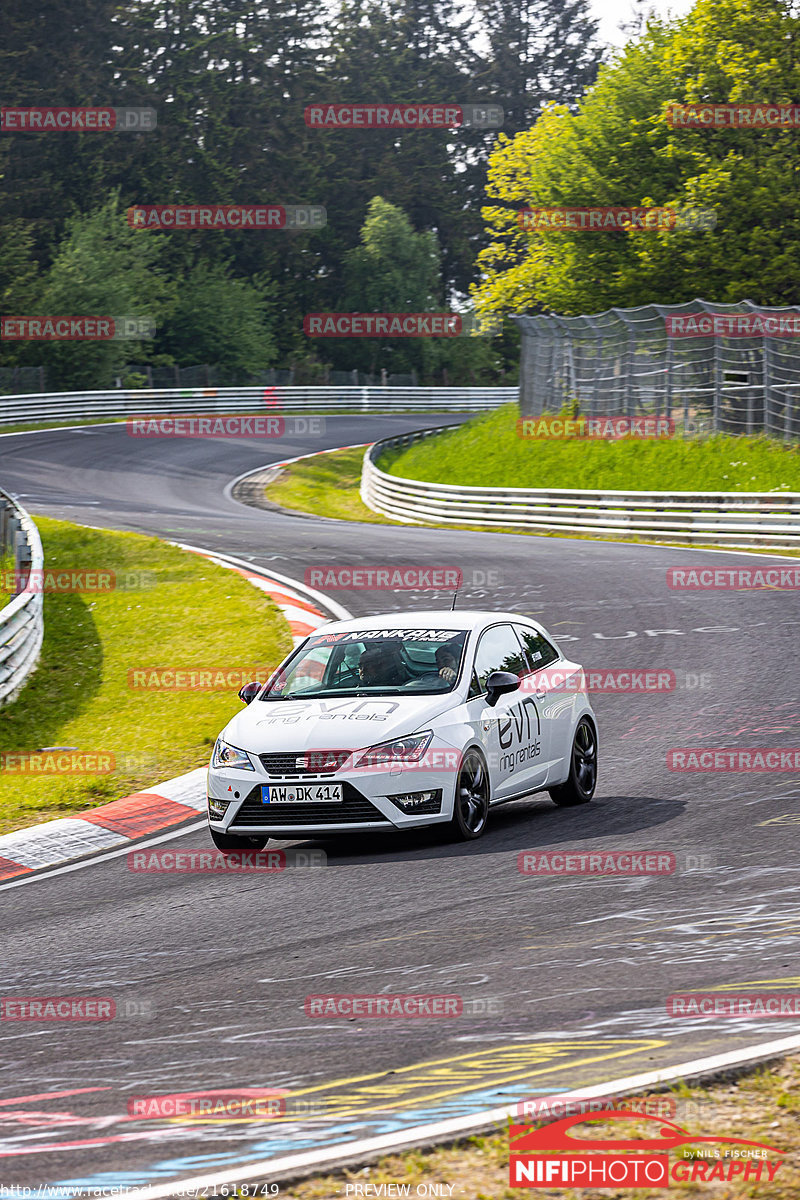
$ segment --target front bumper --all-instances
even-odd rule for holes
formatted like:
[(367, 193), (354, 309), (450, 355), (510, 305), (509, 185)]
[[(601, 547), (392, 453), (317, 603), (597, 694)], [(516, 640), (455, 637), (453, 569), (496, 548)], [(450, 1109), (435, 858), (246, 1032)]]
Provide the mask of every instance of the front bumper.
[[(220, 832), (250, 834), (267, 833), (278, 836), (419, 828), (448, 821), (452, 816), (456, 782), (456, 771), (406, 768), (387, 771), (346, 770), (318, 776), (309, 775), (277, 777), (263, 771), (251, 772), (232, 768), (210, 769), (208, 776), (208, 797), (228, 803), (223, 817), (209, 809), (209, 825)], [(313, 784), (342, 783), (344, 797), (342, 803), (264, 805), (261, 800), (261, 786), (267, 784)], [(404, 812), (389, 796), (438, 791), (438, 800), (422, 805), (418, 811)]]

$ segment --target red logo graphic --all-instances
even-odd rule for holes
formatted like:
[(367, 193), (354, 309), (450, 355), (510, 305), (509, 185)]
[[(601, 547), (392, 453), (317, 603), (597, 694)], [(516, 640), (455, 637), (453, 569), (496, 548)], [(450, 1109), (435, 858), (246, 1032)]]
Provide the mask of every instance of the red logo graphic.
[(276, 873), (286, 869), (286, 853), (280, 850), (266, 851), (235, 851), (226, 853), (208, 850), (133, 850), (127, 854), (128, 869), (135, 872), (154, 873), (162, 872), (173, 873), (204, 873), (233, 872)]
[(733, 338), (740, 337), (800, 337), (800, 314), (755, 313), (743, 314), (696, 314), (668, 315), (665, 319), (666, 334), (671, 338), (708, 336)]
[(382, 566), (310, 567), (305, 570), (304, 581), (308, 586), (327, 589), (402, 590), (440, 589), (449, 590), (460, 588), (463, 582), (463, 575), (460, 569), (451, 567), (422, 567), (410, 565), (394, 566)]
[(579, 416), (571, 418), (543, 416), (532, 418), (520, 418), (517, 423), (517, 435), (526, 439), (594, 439), (615, 440), (626, 437), (638, 439), (653, 439), (675, 436), (675, 421), (671, 418), (652, 416), (632, 417), (621, 413), (594, 417)]
[(737, 104), (670, 104), (667, 109), (667, 124), (672, 128), (744, 128), (748, 129), (787, 128), (800, 126), (800, 104), (776, 104), (762, 102)]
[(709, 992), (677, 994), (667, 998), (667, 1014), (673, 1018), (722, 1017), (766, 1017), (770, 1018), (793, 1017), (800, 1015), (800, 994), (773, 992), (729, 994)]
[(311, 337), (421, 337), (458, 336), (462, 331), (462, 316), (456, 312), (435, 313), (314, 313), (306, 315), (303, 322), (304, 333)]
[(102, 1021), (114, 1019), (116, 1013), (116, 1006), (114, 1000), (108, 997), (92, 997), (52, 996), (50, 997), (0, 997), (0, 1020), (7, 1021)]
[[(526, 1125), (511, 1125), (510, 1130), (510, 1186), (515, 1187), (588, 1187), (607, 1188), (630, 1187), (668, 1187), (670, 1182), (732, 1180), (739, 1176), (745, 1181), (760, 1181), (764, 1174), (771, 1183), (783, 1161), (766, 1161), (766, 1153), (784, 1154), (780, 1150), (762, 1143), (722, 1136), (696, 1136), (668, 1120), (624, 1109), (599, 1114), (571, 1116), (533, 1131)], [(572, 1126), (599, 1120), (629, 1120), (654, 1122), (659, 1128), (659, 1136), (622, 1139), (570, 1137), (568, 1133)], [(717, 1143), (755, 1148), (751, 1151), (712, 1161), (679, 1159), (670, 1167), (668, 1150), (698, 1143)]]
[(669, 771), (716, 772), (779, 772), (800, 770), (800, 748), (671, 748), (667, 754), (666, 764)]
[(517, 213), (518, 226), (523, 230), (552, 231), (612, 232), (634, 228), (651, 229), (671, 229), (676, 226), (676, 210), (661, 207), (645, 208), (597, 207), (575, 208), (549, 208), (523, 209)]
[(0, 771), (16, 775), (109, 774), (115, 770), (115, 754), (103, 752), (84, 752), (68, 750), (56, 750), (31, 753), (21, 753), (7, 752), (0, 753)]
[(629, 876), (670, 875), (676, 872), (676, 858), (674, 853), (650, 851), (616, 851), (606, 850), (592, 853), (576, 852), (566, 852), (550, 853), (527, 851), (520, 852), (518, 856), (518, 870), (524, 874), (553, 876), (574, 875), (616, 875)]
[(690, 568), (681, 567), (667, 569), (667, 585), (672, 590), (727, 590), (762, 589), (795, 590), (800, 588), (800, 567), (792, 568), (719, 567), (711, 568)]
[(274, 666), (229, 670), (218, 668), (157, 668), (151, 667), (129, 668), (127, 674), (128, 687), (132, 690), (224, 692), (234, 690), (238, 692), (249, 681), (269, 678), (275, 670)]
[(385, 994), (381, 995), (329, 994), (306, 996), (304, 1007), (306, 1016), (317, 1018), (336, 1017), (400, 1018), (455, 1017), (463, 1014), (463, 997), (456, 995), (426, 994)]

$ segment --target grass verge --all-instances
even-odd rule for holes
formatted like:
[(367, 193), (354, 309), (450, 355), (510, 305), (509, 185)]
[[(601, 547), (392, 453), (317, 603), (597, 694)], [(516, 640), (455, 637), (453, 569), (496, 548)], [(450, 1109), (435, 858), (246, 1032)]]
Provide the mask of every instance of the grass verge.
[[(682, 1200), (795, 1200), (800, 1190), (800, 1170), (795, 1153), (800, 1145), (800, 1060), (793, 1057), (769, 1069), (705, 1088), (679, 1087), (657, 1097), (675, 1102), (674, 1115), (668, 1118), (695, 1136), (736, 1137), (763, 1143), (788, 1154), (770, 1184), (765, 1168), (761, 1180), (670, 1182), (669, 1195)], [(496, 1134), (472, 1138), (457, 1146), (391, 1155), (368, 1167), (315, 1178), (280, 1188), (287, 1200), (339, 1200), (348, 1195), (452, 1196), (453, 1200), (518, 1200), (526, 1191), (509, 1186), (508, 1131), (499, 1129)], [(654, 1200), (667, 1194), (663, 1188), (573, 1189), (536, 1187), (535, 1194), (543, 1200)], [(624, 1137), (658, 1137), (659, 1127), (652, 1121), (577, 1126), (577, 1136)], [(722, 1142), (670, 1150), (670, 1169), (682, 1158), (699, 1160), (703, 1149), (706, 1156), (697, 1171), (709, 1170), (706, 1163), (731, 1162), (722, 1156), (737, 1149)], [(679, 1170), (691, 1176), (693, 1165), (690, 1160)], [(780, 1156), (769, 1154), (766, 1161), (777, 1162)]]
[[(348, 520), (385, 524), (400, 524), (369, 510), (361, 500), (359, 492), (363, 450), (338, 450), (325, 452), (292, 464), (282, 470), (280, 477), (264, 489), (266, 499), (288, 510)], [(605, 537), (596, 533), (584, 534), (551, 530), (532, 530), (464, 524), (459, 525), (423, 523), (425, 527), (555, 538), (563, 537), (571, 540), (610, 541), (656, 545), (686, 545), (677, 538), (671, 542), (621, 534)], [(776, 554), (775, 549), (750, 547), (747, 554)], [(800, 557), (800, 550), (781, 549), (777, 552), (783, 557)], [(718, 544), (710, 543), (707, 547), (698, 544), (694, 549), (719, 549)]]
[[(239, 575), (152, 537), (96, 530), (38, 517), (47, 570), (111, 571), (116, 587), (102, 592), (44, 593), (45, 638), (39, 666), (15, 702), (0, 711), (0, 746), (5, 753), (27, 754), (56, 746), (113, 757), (113, 769), (104, 773), (39, 775), (0, 770), (0, 833), (76, 812), (121, 797), (207, 763), (215, 737), (240, 704), (236, 694), (245, 677), (264, 677), (264, 669), (279, 662), (291, 647), (291, 635), (280, 613), (268, 598)], [(130, 672), (149, 668), (238, 672), (238, 677), (211, 690), (174, 690), (143, 688), (132, 685), (153, 682), (151, 675), (131, 677)]]
[(295, 463), (284, 469), (276, 480), (267, 487), (266, 496), (272, 502), (286, 508), (331, 518), (386, 524), (394, 523), (369, 509), (363, 502), (359, 493), (364, 447), (332, 451), (326, 451)]
[(378, 465), (392, 474), (422, 481), (479, 486), (586, 489), (698, 491), (800, 491), (800, 447), (768, 438), (715, 435), (702, 439), (622, 440), (524, 439), (517, 435), (518, 405), (511, 404), (470, 421), (455, 429), (385, 454)]

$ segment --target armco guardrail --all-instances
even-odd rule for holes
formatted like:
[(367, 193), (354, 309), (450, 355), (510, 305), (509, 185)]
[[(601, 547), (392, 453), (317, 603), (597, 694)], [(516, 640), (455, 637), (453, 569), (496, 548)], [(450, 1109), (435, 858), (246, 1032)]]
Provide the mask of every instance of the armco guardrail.
[[(19, 591), (0, 611), (0, 707), (16, 696), (37, 664), (43, 638), (43, 595), (40, 589), (35, 591)], [(0, 488), (0, 549), (4, 555), (13, 555), (13, 568), (16, 576), (26, 578), (32, 573), (41, 573), (43, 569), (43, 551), (38, 531), (30, 515)]]
[(736, 547), (765, 546), (800, 548), (800, 493), (730, 493), (638, 492), (559, 489), (549, 490), (456, 485), (422, 482), (391, 475), (375, 466), (384, 452), (442, 431), (433, 429), (379, 441), (365, 452), (361, 488), (362, 501), (375, 511), (406, 523), (456, 524), (605, 535), (639, 536), (649, 540), (688, 541), (701, 544), (722, 544)]
[(330, 386), (198, 388), (188, 389), (112, 389), (107, 391), (29, 394), (0, 397), (0, 423), (118, 417), (158, 414), (264, 411), (278, 415), (282, 412), (320, 412), (342, 410), (379, 413), (398, 411), (484, 411), (518, 400), (518, 388)]

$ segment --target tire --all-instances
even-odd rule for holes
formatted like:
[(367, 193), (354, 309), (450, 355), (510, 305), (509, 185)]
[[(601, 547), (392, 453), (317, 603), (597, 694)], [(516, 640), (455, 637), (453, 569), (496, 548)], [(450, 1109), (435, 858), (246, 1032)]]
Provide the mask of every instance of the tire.
[(597, 778), (597, 738), (594, 726), (587, 717), (583, 717), (579, 723), (574, 736), (570, 759), (570, 771), (567, 781), (562, 785), (549, 789), (550, 798), (558, 807), (571, 807), (589, 802), (594, 795)]
[(482, 835), (486, 827), (491, 796), (488, 770), (482, 755), (474, 748), (467, 751), (460, 766), (456, 787), (453, 816), (447, 828), (451, 840), (463, 841), (476, 839)]
[(224, 852), (243, 851), (259, 851), (263, 849), (269, 840), (269, 836), (251, 835), (240, 835), (224, 833), (208, 828), (211, 838), (216, 848)]

